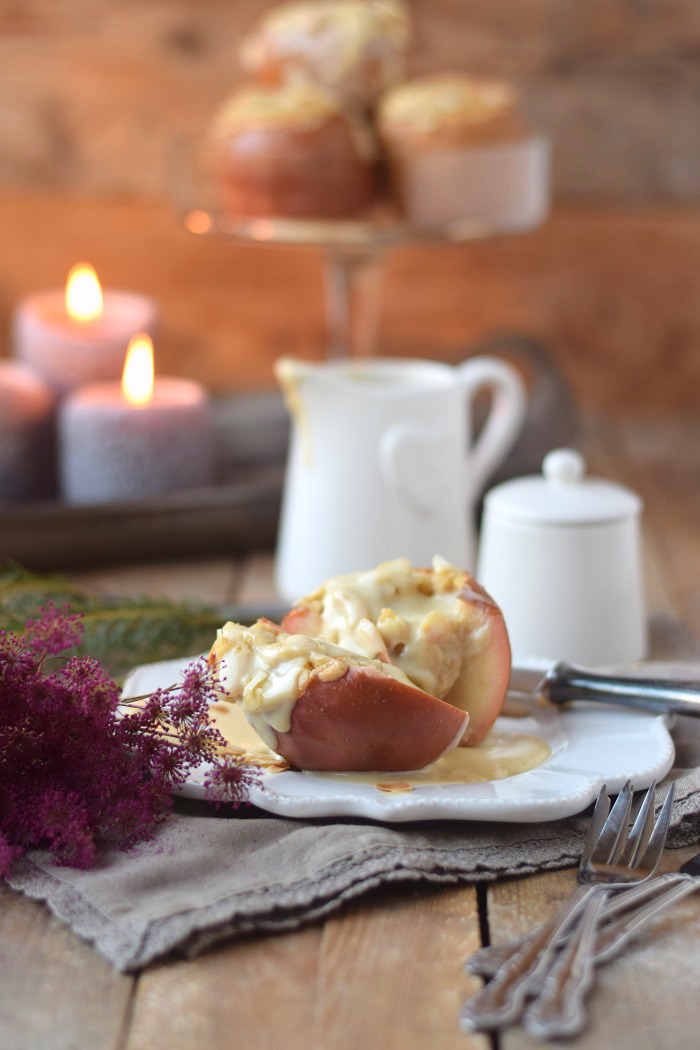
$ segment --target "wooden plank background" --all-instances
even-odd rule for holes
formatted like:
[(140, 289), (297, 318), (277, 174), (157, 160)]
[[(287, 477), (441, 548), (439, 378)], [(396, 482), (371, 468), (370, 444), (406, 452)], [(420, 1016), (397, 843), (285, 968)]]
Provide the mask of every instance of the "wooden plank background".
[[(560, 207), (540, 232), (478, 245), (397, 251), (389, 260), (381, 322), (381, 350), (392, 354), (455, 357), (477, 340), (502, 331), (524, 331), (546, 342), (582, 406), (631, 412), (698, 408), (700, 399), (700, 209), (626, 208)], [(185, 232), (167, 203), (153, 198), (95, 198), (35, 193), (0, 193), (0, 346), (9, 354), (11, 312), (19, 297), (37, 288), (61, 284), (74, 260), (90, 258), (107, 286), (133, 288), (154, 295), (162, 306), (163, 324), (157, 351), (159, 371), (191, 376), (222, 392), (272, 385), (272, 361), (283, 352), (317, 358), (324, 350), (322, 259), (315, 251), (245, 247)]]
[[(381, 349), (384, 353), (453, 357), (494, 331), (517, 330), (545, 341), (583, 406), (640, 413), (658, 410), (696, 410), (700, 405), (700, 90), (700, 4), (691, 0), (410, 0), (418, 29), (417, 70), (454, 67), (507, 76), (519, 84), (534, 121), (553, 138), (557, 208), (545, 228), (532, 235), (477, 246), (395, 252), (389, 260), (381, 324)], [(239, 38), (269, 0), (5, 0), (0, 9), (0, 353), (9, 354), (11, 313), (17, 299), (35, 288), (61, 285), (71, 264), (81, 257), (94, 262), (106, 286), (136, 288), (159, 298), (164, 326), (157, 350), (159, 371), (194, 376), (217, 392), (272, 386), (272, 362), (281, 352), (317, 357), (323, 353), (322, 269), (317, 252), (249, 249), (184, 233), (166, 195), (166, 151), (174, 136), (202, 128), (215, 105), (239, 79), (236, 56)]]
[[(556, 185), (561, 193), (627, 200), (697, 198), (700, 163), (700, 6), (690, 0), (408, 0), (418, 29), (414, 67), (419, 72), (449, 67), (505, 76), (519, 84), (534, 121), (556, 141)], [(240, 78), (236, 53), (240, 37), (271, 0), (54, 0), (4, 0), (0, 14), (0, 184), (65, 187), (87, 192), (160, 191), (163, 152), (172, 135), (200, 129), (218, 102)]]

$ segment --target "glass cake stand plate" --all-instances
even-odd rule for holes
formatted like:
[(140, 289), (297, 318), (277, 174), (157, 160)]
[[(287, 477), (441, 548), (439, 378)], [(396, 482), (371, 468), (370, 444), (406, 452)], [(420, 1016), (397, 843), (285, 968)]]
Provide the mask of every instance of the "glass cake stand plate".
[[(664, 715), (581, 703), (563, 710), (538, 707), (526, 718), (499, 718), (494, 728), (501, 733), (526, 733), (541, 737), (552, 751), (548, 759), (535, 769), (499, 780), (447, 785), (416, 785), (409, 794), (387, 794), (371, 784), (305, 772), (261, 770), (261, 784), (250, 789), (250, 803), (268, 812), (293, 818), (358, 816), (384, 822), (463, 820), (527, 823), (558, 820), (579, 813), (594, 801), (603, 783), (615, 794), (629, 778), (637, 791), (666, 776), (674, 760), (674, 747)], [(124, 685), (123, 696), (141, 695), (177, 682), (191, 658), (143, 665), (130, 674)], [(203, 782), (209, 767), (205, 764), (193, 771), (180, 792), (185, 797), (205, 799)]]
[[(314, 248), (323, 253), (328, 356), (367, 356), (376, 353), (382, 282), (387, 256), (395, 247), (461, 244), (532, 231), (545, 221), (549, 203), (549, 144), (542, 136), (532, 135), (516, 142), (471, 148), (461, 154), (458, 171), (450, 170), (451, 154), (436, 154), (417, 175), (417, 184), (427, 203), (425, 221), (415, 226), (403, 220), (389, 201), (380, 201), (367, 213), (353, 220), (297, 219), (277, 217), (245, 217), (231, 213), (225, 203), (217, 170), (222, 162), (210, 142), (203, 137), (175, 140), (170, 151), (169, 194), (186, 229), (196, 235), (216, 236), (240, 244), (294, 248)], [(426, 188), (437, 185), (448, 187), (451, 194), (459, 196), (461, 218), (451, 221), (441, 221), (440, 194)], [(281, 158), (275, 165), (292, 164)]]

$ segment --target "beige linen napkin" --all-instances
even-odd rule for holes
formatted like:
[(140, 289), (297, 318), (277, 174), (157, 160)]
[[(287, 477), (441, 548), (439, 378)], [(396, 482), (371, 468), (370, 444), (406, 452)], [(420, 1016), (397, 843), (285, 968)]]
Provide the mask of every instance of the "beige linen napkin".
[[(489, 825), (462, 821), (385, 826), (358, 820), (293, 820), (270, 816), (258, 810), (216, 811), (205, 803), (181, 801), (151, 842), (127, 853), (108, 852), (91, 871), (54, 867), (47, 853), (34, 852), (16, 864), (9, 884), (30, 896), (45, 901), (53, 913), (94, 945), (120, 970), (133, 971), (172, 951), (191, 956), (217, 941), (249, 933), (267, 933), (292, 929), (322, 916), (372, 888), (385, 883), (481, 881), (577, 864), (587, 824), (586, 815), (550, 823)], [(700, 719), (678, 718), (674, 732), (678, 758), (669, 778), (677, 783), (669, 845), (673, 847), (697, 841), (700, 836)], [(664, 621), (655, 627), (655, 657), (678, 656), (679, 629)], [(691, 658), (698, 654), (686, 637), (683, 647)]]

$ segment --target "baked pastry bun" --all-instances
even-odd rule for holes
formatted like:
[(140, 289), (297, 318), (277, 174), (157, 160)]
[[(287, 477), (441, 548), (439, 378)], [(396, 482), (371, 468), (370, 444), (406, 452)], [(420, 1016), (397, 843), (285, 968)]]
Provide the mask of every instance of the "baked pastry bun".
[(515, 89), (506, 82), (457, 74), (441, 74), (409, 81), (384, 94), (378, 109), (377, 120), (378, 135), (386, 158), (391, 192), (407, 218), (416, 226), (436, 228), (464, 220), (495, 225), (532, 206), (530, 196), (537, 188), (537, 173), (531, 170), (533, 161), (526, 147), (527, 135)]
[(341, 111), (332, 97), (316, 86), (299, 83), (275, 88), (245, 87), (237, 91), (222, 105), (211, 127), (210, 138), (214, 148), (216, 170), (225, 210), (233, 215), (248, 217), (275, 217), (335, 219), (352, 217), (367, 207), (374, 195), (375, 153), (371, 131), (358, 119), (349, 117)]
[(241, 45), (241, 62), (245, 70), (263, 83), (278, 84), (302, 79), (322, 86), (335, 96), (345, 109), (370, 109), (380, 93), (404, 78), (411, 34), (409, 15), (406, 5), (398, 0), (317, 0), (276, 6), (266, 12)]
[(295, 768), (322, 771), (408, 771), (426, 766), (457, 745), (469, 721), (466, 713), (418, 690), (397, 667), (340, 648), (324, 640), (287, 632), (263, 619), (249, 628), (229, 622), (220, 629), (209, 658), (218, 678), (223, 699), (242, 704), (246, 718), (267, 745)]
[(522, 136), (523, 130), (518, 97), (514, 87), (505, 81), (483, 78), (457, 73), (441, 73), (407, 81), (385, 93), (379, 105), (377, 120), (381, 137), (390, 152), (397, 152), (477, 145), (504, 141)]
[(469, 726), (461, 743), (475, 744), (489, 732), (503, 705), (510, 675), (511, 654), (504, 618), (498, 606), (471, 575), (435, 557), (432, 569), (413, 569), (405, 558), (386, 563), (373, 570), (330, 578), (314, 593), (302, 599), (281, 623), (285, 630), (323, 637), (345, 649), (396, 667), (418, 688), (469, 714)]

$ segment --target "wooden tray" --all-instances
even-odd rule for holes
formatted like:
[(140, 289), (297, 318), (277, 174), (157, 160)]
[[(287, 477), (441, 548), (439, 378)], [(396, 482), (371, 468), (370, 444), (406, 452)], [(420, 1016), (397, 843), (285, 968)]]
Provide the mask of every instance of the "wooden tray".
[(235, 553), (256, 549), (271, 549), (276, 539), (288, 428), (286, 413), (279, 394), (266, 393), (226, 398), (214, 403), (214, 432), (218, 485), (175, 492), (140, 501), (95, 505), (69, 506), (58, 501), (7, 505), (0, 509), (0, 561), (12, 559), (36, 571), (74, 568), (136, 560)]

